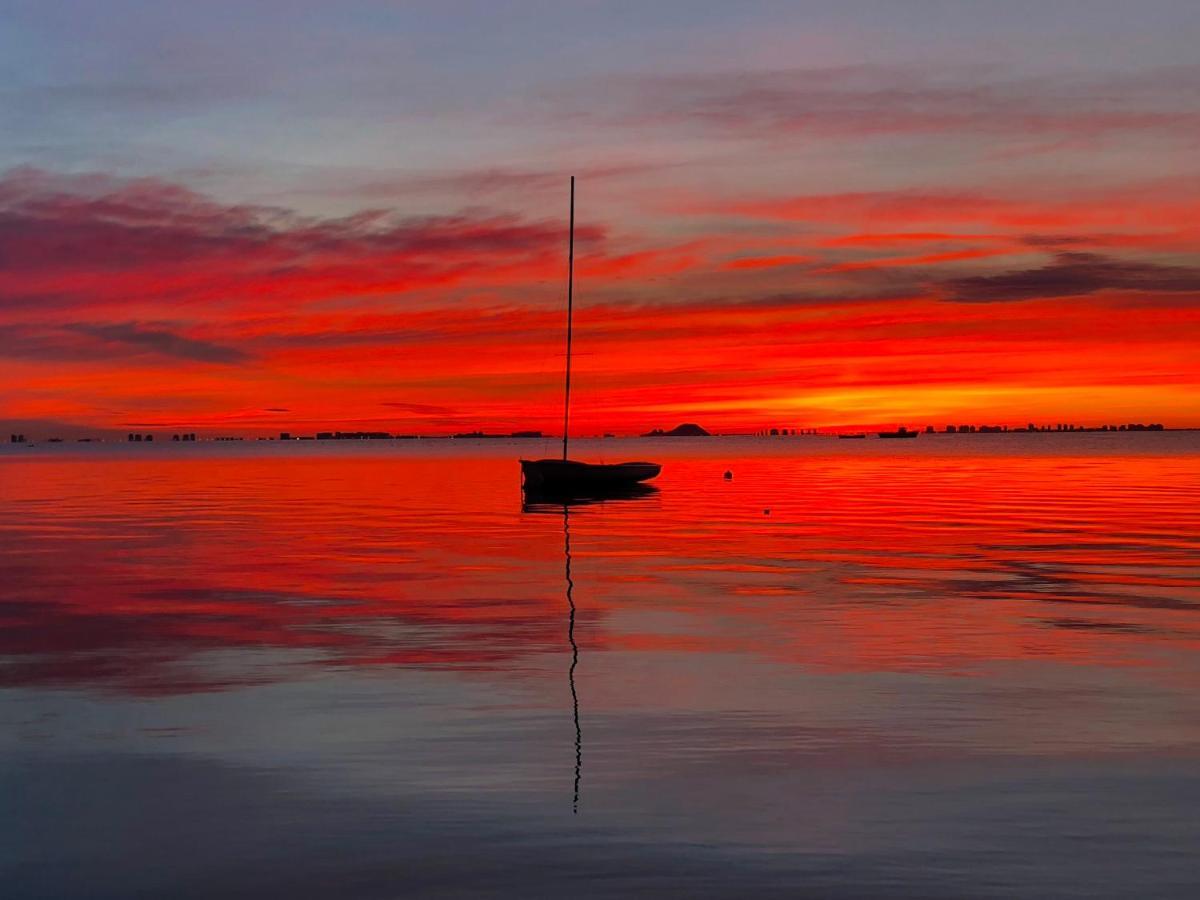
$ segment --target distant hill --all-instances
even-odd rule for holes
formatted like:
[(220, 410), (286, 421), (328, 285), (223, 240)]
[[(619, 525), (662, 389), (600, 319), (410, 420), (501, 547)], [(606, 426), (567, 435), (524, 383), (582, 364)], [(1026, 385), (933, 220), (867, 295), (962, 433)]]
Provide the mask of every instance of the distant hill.
[(656, 437), (660, 436), (677, 437), (694, 437), (711, 436), (709, 432), (698, 424), (690, 423), (683, 423), (667, 432), (660, 429), (655, 429), (642, 435), (645, 437)]

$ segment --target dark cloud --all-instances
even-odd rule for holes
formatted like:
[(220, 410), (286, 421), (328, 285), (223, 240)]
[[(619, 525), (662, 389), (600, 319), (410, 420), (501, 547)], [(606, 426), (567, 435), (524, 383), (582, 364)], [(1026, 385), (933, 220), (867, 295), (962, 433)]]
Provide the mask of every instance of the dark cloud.
[(152, 328), (145, 328), (135, 323), (117, 323), (100, 325), (72, 325), (72, 329), (104, 341), (152, 351), (167, 356), (194, 361), (225, 364), (242, 362), (248, 359), (248, 354), (235, 348), (182, 336), (169, 331)]
[(1003, 302), (1049, 297), (1077, 296), (1112, 290), (1176, 293), (1200, 292), (1200, 268), (1115, 259), (1091, 253), (1065, 252), (1058, 254), (1054, 262), (1039, 268), (984, 276), (973, 276), (949, 280), (943, 283), (948, 291), (947, 299), (959, 302)]
[[(224, 301), (246, 295), (278, 297), (286, 290), (308, 296), (443, 284), (466, 271), (476, 271), (489, 264), (508, 266), (546, 259), (565, 243), (565, 223), (480, 211), (434, 217), (406, 217), (390, 209), (368, 209), (345, 217), (319, 218), (276, 207), (223, 204), (179, 185), (156, 179), (121, 179), (101, 174), (60, 175), (22, 166), (0, 176), (0, 307), (16, 308), (42, 304), (123, 303), (138, 297), (162, 302), (199, 299)], [(604, 239), (603, 228), (584, 226), (576, 229), (577, 240), (588, 246)]]
[(1027, 246), (1039, 249), (1054, 250), (1074, 246), (1085, 246), (1095, 244), (1099, 238), (1095, 235), (1074, 235), (1070, 234), (1056, 235), (1029, 234), (1021, 237), (1021, 242)]
[(382, 402), (383, 406), (418, 415), (427, 416), (450, 416), (457, 415), (455, 411), (447, 407), (427, 404), (404, 402)]
[(247, 361), (251, 356), (237, 348), (184, 336), (158, 326), (147, 326), (134, 322), (120, 323), (76, 323), (57, 326), (43, 326), (28, 324), (0, 325), (0, 357), (65, 361), (80, 361), (118, 359), (135, 354), (149, 353), (177, 359), (216, 364), (233, 364)]
[[(66, 264), (76, 267), (87, 262), (110, 271), (153, 264), (213, 261), (227, 256), (279, 267), (313, 258), (367, 257), (380, 254), (457, 254), (521, 252), (559, 244), (563, 229), (560, 223), (528, 222), (502, 215), (465, 215), (404, 219), (387, 210), (368, 210), (340, 218), (316, 219), (275, 207), (222, 205), (178, 185), (153, 179), (123, 181), (98, 175), (61, 178), (27, 167), (8, 172), (0, 181), (0, 267), (27, 270)], [(597, 238), (596, 228), (584, 228), (584, 239)]]

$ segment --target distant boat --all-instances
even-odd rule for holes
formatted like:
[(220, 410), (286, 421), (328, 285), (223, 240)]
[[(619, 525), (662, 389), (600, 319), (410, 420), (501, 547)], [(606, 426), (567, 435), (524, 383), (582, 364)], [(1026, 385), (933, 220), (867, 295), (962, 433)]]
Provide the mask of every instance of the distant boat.
[(887, 439), (914, 438), (918, 436), (919, 432), (915, 431), (909, 431), (906, 427), (902, 427), (896, 431), (887, 431), (878, 433), (879, 438)]
[(568, 312), (564, 404), (563, 450), (561, 459), (520, 460), (523, 484), (527, 490), (568, 494), (576, 491), (591, 494), (606, 491), (620, 492), (657, 476), (661, 470), (660, 464), (644, 461), (609, 464), (590, 463), (568, 459), (571, 359), (573, 303), (573, 275), (575, 200), (575, 177), (570, 178), (570, 208), (568, 262)]
[(867, 434), (863, 433), (840, 433), (838, 436), (839, 439), (865, 439)]

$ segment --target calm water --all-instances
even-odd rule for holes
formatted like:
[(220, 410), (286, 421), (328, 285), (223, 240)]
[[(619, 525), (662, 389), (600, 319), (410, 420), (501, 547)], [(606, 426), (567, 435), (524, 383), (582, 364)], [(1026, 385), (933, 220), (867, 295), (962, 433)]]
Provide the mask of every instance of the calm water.
[(595, 443), (578, 455), (666, 462), (658, 493), (632, 500), (522, 510), (515, 456), (553, 450), (537, 441), (326, 444), (64, 445), (0, 448), (0, 776), (6, 812), (0, 835), (0, 880), (5, 898), (537, 896), (1040, 897), (1197, 897), (1200, 876), (1200, 433), (924, 437), (912, 442), (729, 439)]

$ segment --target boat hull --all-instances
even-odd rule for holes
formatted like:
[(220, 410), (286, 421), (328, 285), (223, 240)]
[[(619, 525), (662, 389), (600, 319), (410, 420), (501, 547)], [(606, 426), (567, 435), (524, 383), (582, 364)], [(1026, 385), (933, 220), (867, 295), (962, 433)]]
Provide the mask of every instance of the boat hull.
[(550, 459), (530, 460), (520, 460), (523, 482), (526, 488), (545, 491), (556, 491), (614, 489), (626, 488), (652, 479), (660, 473), (661, 465), (648, 462), (628, 462), (613, 464), (594, 464), (571, 460)]

